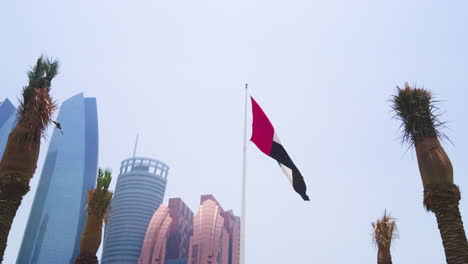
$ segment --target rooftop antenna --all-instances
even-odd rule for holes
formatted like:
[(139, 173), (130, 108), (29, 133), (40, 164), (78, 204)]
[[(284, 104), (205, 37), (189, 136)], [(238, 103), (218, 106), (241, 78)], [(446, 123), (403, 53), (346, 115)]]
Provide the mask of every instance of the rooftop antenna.
[(136, 139), (134, 148), (133, 157), (134, 158), (135, 158), (137, 147), (139, 136), (139, 135), (137, 132)]

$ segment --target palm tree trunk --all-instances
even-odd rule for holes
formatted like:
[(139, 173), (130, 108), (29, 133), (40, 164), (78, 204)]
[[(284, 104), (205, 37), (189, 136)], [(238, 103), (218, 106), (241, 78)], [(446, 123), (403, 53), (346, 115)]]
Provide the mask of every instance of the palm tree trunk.
[(102, 219), (94, 215), (88, 215), (88, 219), (86, 225), (85, 230), (83, 233), (80, 243), (80, 256), (76, 259), (75, 264), (97, 264), (98, 262), (96, 255), (98, 249), (101, 243), (102, 231)]
[(23, 197), (29, 190), (29, 183), (35, 171), (40, 147), (40, 132), (37, 133), (35, 139), (27, 138), (31, 135), (30, 130), (18, 124), (9, 135), (7, 145), (0, 163), (0, 263), (2, 262), (7, 243), (8, 235), (10, 231), (13, 220), (20, 205)]
[(468, 244), (459, 209), (460, 192), (458, 186), (451, 184), (430, 184), (425, 186), (424, 199), (427, 209), (433, 211), (435, 214), (440, 232), (446, 256), (446, 260), (448, 264), (463, 264), (468, 263)]
[(99, 263), (96, 255), (90, 254), (80, 253), (80, 254), (77, 259), (76, 258), (75, 264), (97, 264)]
[(2, 263), (9, 233), (12, 223), (20, 204), (22, 200), (22, 196), (12, 197), (3, 192), (0, 192), (0, 263)]
[(379, 248), (378, 251), (378, 256), (377, 263), (380, 264), (392, 264), (391, 253), (390, 254), (390, 249), (385, 249)]
[[(21, 184), (25, 186), (29, 186), (29, 182), (36, 170), (40, 147), (41, 133), (39, 130), (34, 133), (19, 123), (12, 131), (9, 136), (3, 156), (0, 162), (0, 184), (5, 184), (3, 178), (14, 174), (15, 176), (14, 183)], [(10, 179), (6, 179), (6, 181), (10, 181)]]

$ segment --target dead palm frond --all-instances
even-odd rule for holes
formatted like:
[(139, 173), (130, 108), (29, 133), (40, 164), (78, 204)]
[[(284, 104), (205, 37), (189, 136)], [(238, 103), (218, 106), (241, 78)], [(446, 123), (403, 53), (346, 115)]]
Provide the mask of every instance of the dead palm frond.
[(399, 119), (402, 122), (401, 127), (403, 131), (403, 135), (402, 136), (403, 142), (407, 142), (413, 145), (419, 140), (425, 137), (433, 137), (438, 139), (443, 138), (449, 140), (446, 135), (441, 132), (440, 128), (444, 127), (444, 123), (439, 120), (438, 108), (437, 105), (438, 101), (434, 99), (431, 93), (423, 88), (411, 88), (407, 81), (404, 88), (397, 87), (398, 94), (392, 97), (392, 108), (395, 113), (395, 118)]
[(393, 218), (385, 211), (385, 212), (382, 218), (377, 220), (377, 221), (372, 223), (373, 231), (373, 240), (379, 249), (383, 249), (386, 250), (390, 249), (392, 240), (398, 237), (398, 232), (396, 224)]

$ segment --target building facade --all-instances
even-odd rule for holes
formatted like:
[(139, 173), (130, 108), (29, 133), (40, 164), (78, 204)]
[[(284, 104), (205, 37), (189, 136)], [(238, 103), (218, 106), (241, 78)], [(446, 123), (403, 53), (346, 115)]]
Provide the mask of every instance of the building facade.
[(201, 199), (200, 208), (193, 221), (193, 234), (190, 240), (189, 249), (188, 264), (239, 264), (240, 242), (240, 218), (233, 215), (232, 211), (225, 212), (216, 199), (211, 195), (202, 195)]
[(166, 164), (154, 159), (135, 157), (123, 161), (121, 166), (113, 199), (111, 203), (111, 210), (109, 214), (109, 218), (105, 228), (103, 250), (101, 261), (102, 264), (137, 264), (148, 225), (154, 213), (163, 201), (169, 168)]
[(167, 205), (161, 205), (153, 216), (147, 229), (138, 264), (156, 264), (187, 263), (189, 240), (193, 230), (193, 213), (183, 201), (179, 198), (172, 198)]
[(97, 175), (98, 157), (98, 129), (97, 108), (95, 98), (85, 98), (81, 92), (62, 103), (57, 120), (61, 123), (63, 134), (55, 128), (53, 132), (26, 228), (17, 260), (17, 264), (66, 263), (73, 263), (79, 252), (79, 243), (87, 218), (86, 203), (88, 190), (94, 188)]
[(240, 217), (235, 216), (232, 210), (224, 212), (225, 225), (225, 229), (229, 235), (229, 252), (230, 256), (228, 260), (228, 264), (239, 264), (240, 258)]
[(169, 205), (161, 205), (158, 210), (154, 214), (148, 227), (138, 264), (239, 264), (240, 250), (240, 219), (234, 215), (232, 211), (224, 211), (216, 199), (211, 195), (202, 195), (198, 213), (194, 216), (188, 207), (178, 198), (169, 199)]
[(0, 102), (0, 159), (3, 155), (4, 149), (5, 149), (9, 134), (17, 123), (17, 111), (16, 109), (11, 102), (7, 99), (3, 100), (5, 101)]

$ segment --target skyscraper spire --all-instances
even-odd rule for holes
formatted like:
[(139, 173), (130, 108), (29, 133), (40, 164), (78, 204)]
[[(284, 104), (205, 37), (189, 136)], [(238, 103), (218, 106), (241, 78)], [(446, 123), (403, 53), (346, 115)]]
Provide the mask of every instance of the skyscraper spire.
[(137, 132), (136, 139), (134, 148), (133, 157), (134, 158), (135, 158), (137, 147), (139, 136), (139, 135)]

